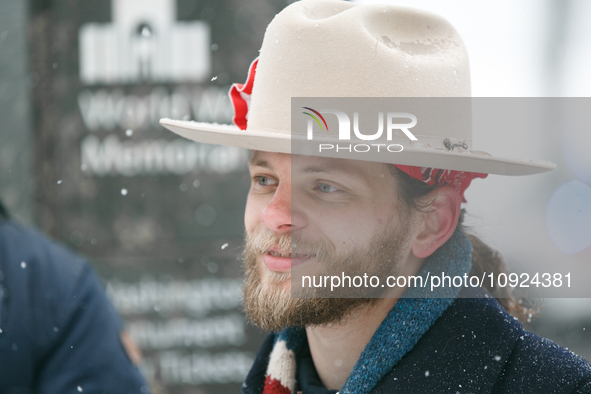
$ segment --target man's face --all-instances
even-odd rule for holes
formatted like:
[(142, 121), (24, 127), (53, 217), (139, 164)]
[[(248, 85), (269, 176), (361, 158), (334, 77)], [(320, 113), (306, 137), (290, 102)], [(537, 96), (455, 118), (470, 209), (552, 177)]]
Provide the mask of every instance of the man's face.
[(385, 275), (407, 273), (412, 260), (409, 243), (410, 213), (401, 208), (396, 192), (397, 185), (386, 164), (351, 160), (334, 159), (262, 152), (255, 152), (249, 164), (252, 181), (245, 212), (246, 240), (245, 254), (246, 282), (244, 297), (246, 313), (256, 324), (266, 329), (277, 331), (286, 326), (325, 324), (340, 321), (352, 311), (364, 305), (375, 303), (376, 299), (358, 298), (293, 298), (290, 291), (292, 270), (305, 271), (306, 275), (335, 274), (344, 271), (347, 276), (373, 272)]

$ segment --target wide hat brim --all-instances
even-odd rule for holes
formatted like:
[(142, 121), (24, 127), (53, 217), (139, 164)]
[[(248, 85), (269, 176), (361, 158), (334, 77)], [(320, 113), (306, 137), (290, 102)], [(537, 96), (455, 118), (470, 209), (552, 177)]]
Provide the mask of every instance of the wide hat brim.
[[(503, 175), (531, 175), (551, 171), (557, 167), (554, 163), (542, 160), (509, 158), (493, 156), (485, 152), (469, 150), (461, 151), (442, 148), (406, 146), (403, 151), (394, 154), (384, 151), (380, 154), (371, 154), (371, 161), (375, 161), (394, 164), (445, 169)], [(250, 127), (246, 130), (241, 130), (237, 126), (188, 121), (174, 120), (165, 118), (160, 120), (161, 125), (179, 135), (190, 140), (203, 143), (229, 146), (260, 151), (290, 154), (300, 152), (292, 152), (293, 145), (291, 135), (281, 131)], [(357, 155), (358, 159), (363, 160), (363, 155)], [(335, 158), (343, 157), (335, 154)], [(323, 155), (324, 158), (332, 155)]]

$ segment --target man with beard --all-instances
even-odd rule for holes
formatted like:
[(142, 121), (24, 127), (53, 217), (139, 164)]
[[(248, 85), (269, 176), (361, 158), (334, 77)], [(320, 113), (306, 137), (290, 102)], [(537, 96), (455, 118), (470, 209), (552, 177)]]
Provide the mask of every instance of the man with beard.
[[(419, 286), (359, 286), (331, 297), (326, 286), (300, 286), (306, 277), (325, 278), (343, 271), (343, 276), (388, 276), (426, 278), (434, 271), (458, 276), (502, 273), (504, 268), (498, 256), (478, 239), (464, 234), (461, 224), (463, 195), (472, 180), (489, 174), (526, 175), (551, 170), (554, 165), (534, 160), (507, 160), (471, 150), (471, 132), (457, 127), (433, 129), (430, 135), (419, 135), (420, 147), (409, 140), (408, 129), (388, 141), (403, 147), (403, 154), (382, 153), (362, 160), (325, 155), (297, 149), (293, 142), (303, 138), (292, 126), (292, 98), (355, 97), (470, 97), (467, 55), (457, 32), (442, 18), (422, 11), (380, 5), (362, 6), (340, 1), (306, 0), (292, 4), (275, 17), (266, 32), (259, 58), (251, 65), (246, 83), (233, 86), (230, 95), (234, 106), (236, 127), (165, 119), (160, 122), (175, 133), (196, 141), (234, 146), (254, 150), (248, 166), (252, 181), (245, 212), (246, 242), (244, 256), (246, 274), (243, 305), (252, 323), (270, 331), (243, 386), (242, 393), (325, 393), (528, 392), (591, 392), (591, 368), (586, 361), (548, 341), (525, 331), (516, 319), (525, 311), (504, 288), (439, 287), (433, 292)], [(334, 129), (313, 107), (304, 107), (322, 130)]]
[[(303, 264), (307, 265), (304, 273), (309, 274), (316, 268), (322, 271), (316, 274), (322, 277), (329, 273), (345, 271), (350, 277), (367, 272), (384, 278), (391, 274), (400, 275), (402, 262), (410, 233), (409, 215), (390, 200), (396, 184), (386, 164), (360, 161), (276, 154), (257, 151), (253, 155), (249, 166), (253, 181), (248, 199), (245, 220), (247, 230), (244, 257), (246, 271), (245, 306), (248, 316), (259, 326), (270, 331), (280, 331), (283, 327), (317, 325), (338, 322), (360, 307), (376, 304), (381, 298), (329, 298), (308, 296), (292, 297), (291, 272)], [(288, 194), (280, 196), (275, 186), (285, 178), (289, 184), (296, 183), (304, 184), (302, 192), (312, 194), (317, 203), (303, 208), (306, 212), (298, 215), (298, 205), (309, 199), (295, 196), (295, 189), (290, 186), (279, 190)], [(269, 198), (283, 198), (282, 212), (274, 210), (269, 204)], [(368, 221), (367, 230), (350, 232), (350, 227), (342, 224), (349, 222), (358, 225)], [(309, 217), (321, 217), (323, 226), (308, 222)], [(415, 275), (419, 265), (413, 260), (412, 267), (404, 271)], [(331, 173), (331, 167), (342, 169), (339, 175)], [(317, 182), (320, 168), (325, 182)], [(295, 216), (299, 216), (303, 223), (291, 223)], [(330, 217), (330, 212), (336, 210), (337, 221)], [(315, 168), (319, 172), (310, 172), (308, 168)], [(316, 206), (319, 212), (309, 212)], [(301, 274), (295, 283), (301, 283)], [(402, 292), (388, 296), (400, 296)]]

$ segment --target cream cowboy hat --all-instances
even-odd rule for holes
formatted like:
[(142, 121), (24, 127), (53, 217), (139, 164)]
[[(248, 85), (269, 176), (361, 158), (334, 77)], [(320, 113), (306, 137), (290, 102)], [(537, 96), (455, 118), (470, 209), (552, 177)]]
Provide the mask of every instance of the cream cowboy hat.
[[(166, 128), (188, 139), (204, 143), (217, 144), (271, 152), (292, 153), (291, 114), (291, 97), (470, 97), (470, 79), (467, 53), (459, 35), (447, 21), (437, 15), (413, 9), (382, 5), (361, 5), (335, 0), (303, 0), (291, 4), (275, 17), (266, 30), (257, 65), (253, 64), (249, 73), (255, 80), (233, 89), (232, 96), (242, 103), (235, 104), (235, 110), (244, 112), (242, 121), (245, 131), (237, 126), (165, 119), (159, 122)], [(539, 160), (502, 158), (472, 149), (471, 127), (464, 129), (445, 130), (418, 137), (429, 144), (414, 144), (406, 139), (400, 142), (404, 147), (404, 153), (380, 157), (374, 160), (404, 165), (507, 175), (528, 175), (555, 169), (554, 163)], [(449, 141), (456, 142), (456, 149), (451, 149)], [(241, 124), (236, 113), (235, 122)]]

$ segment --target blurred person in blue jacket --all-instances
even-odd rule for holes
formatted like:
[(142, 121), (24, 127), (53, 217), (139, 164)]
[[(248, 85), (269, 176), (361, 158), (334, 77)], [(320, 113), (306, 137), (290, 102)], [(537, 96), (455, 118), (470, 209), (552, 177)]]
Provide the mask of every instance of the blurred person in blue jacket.
[(39, 393), (63, 394), (74, 393), (148, 393), (149, 389), (136, 364), (140, 358), (123, 330), (122, 322), (111, 304), (91, 267), (80, 257), (49, 240), (40, 233), (17, 224), (10, 220), (6, 211), (0, 204), (0, 393), (12, 394)]

